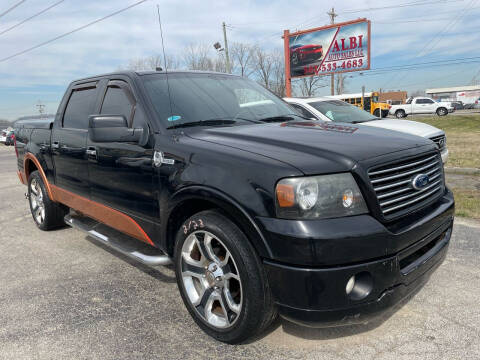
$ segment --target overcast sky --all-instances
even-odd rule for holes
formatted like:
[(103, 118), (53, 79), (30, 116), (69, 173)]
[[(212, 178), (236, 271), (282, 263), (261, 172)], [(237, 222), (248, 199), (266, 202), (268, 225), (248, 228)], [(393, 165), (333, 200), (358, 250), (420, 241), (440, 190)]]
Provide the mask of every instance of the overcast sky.
[[(281, 36), (283, 29), (295, 30), (325, 25), (330, 21), (326, 13), (333, 4), (339, 15), (335, 21), (341, 22), (363, 17), (372, 19), (372, 70), (394, 65), (480, 56), (478, 20), (480, 12), (480, 0), (419, 0), (355, 1), (347, 0), (340, 2), (317, 1), (229, 0), (216, 1), (170, 0), (149, 0), (139, 6), (44, 46), (0, 63), (0, 117), (12, 120), (20, 116), (35, 114), (38, 100), (45, 104), (47, 112), (54, 112), (68, 83), (73, 79), (113, 71), (127, 64), (130, 59), (161, 53), (161, 46), (155, 5), (160, 4), (167, 53), (180, 56), (183, 48), (192, 43), (212, 44), (222, 40), (221, 24), (224, 20), (229, 26), (228, 33), (229, 41), (256, 43), (265, 48), (283, 48)], [(21, 0), (0, 0), (0, 59), (5, 58), (114, 12), (134, 3), (139, 0), (66, 0), (43, 14), (5, 33), (1, 33), (12, 26), (60, 0), (26, 0), (5, 15), (1, 15)], [(480, 62), (463, 64), (457, 63), (435, 68), (376, 74), (355, 75), (348, 80), (346, 92), (360, 92), (362, 84), (369, 90), (388, 89), (412, 90), (469, 84), (480, 69)]]

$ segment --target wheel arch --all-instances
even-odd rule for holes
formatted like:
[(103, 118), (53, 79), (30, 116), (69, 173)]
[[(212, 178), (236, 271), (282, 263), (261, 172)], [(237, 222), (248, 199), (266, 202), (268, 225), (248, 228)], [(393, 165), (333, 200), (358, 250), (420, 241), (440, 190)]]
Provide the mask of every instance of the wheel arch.
[(242, 229), (249, 240), (260, 257), (271, 257), (272, 253), (258, 225), (250, 214), (237, 202), (227, 195), (215, 189), (210, 188), (206, 186), (190, 186), (175, 193), (172, 198), (172, 202), (174, 205), (169, 212), (165, 228), (165, 245), (167, 253), (172, 257), (175, 244), (175, 239), (176, 233), (184, 221), (194, 214), (204, 210), (217, 209), (221, 210), (222, 214)]
[(437, 115), (441, 115), (438, 113), (442, 110), (446, 111), (445, 112), (444, 115), (447, 115), (448, 114), (448, 110), (445, 106), (442, 106), (438, 107), (436, 111)]
[(31, 153), (26, 153), (23, 160), (24, 169), (26, 182), (27, 184), (30, 176), (32, 172), (38, 170), (40, 175), (47, 190), (48, 195), (51, 200), (55, 202), (51, 189), (50, 184), (48, 181), (42, 166), (36, 156)]

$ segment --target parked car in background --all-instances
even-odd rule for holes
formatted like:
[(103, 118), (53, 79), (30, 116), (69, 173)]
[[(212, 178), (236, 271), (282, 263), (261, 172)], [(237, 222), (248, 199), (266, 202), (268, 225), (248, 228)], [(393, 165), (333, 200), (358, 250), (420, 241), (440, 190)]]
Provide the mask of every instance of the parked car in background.
[(424, 123), (412, 121), (392, 119), (381, 119), (355, 106), (340, 100), (336, 100), (325, 97), (317, 97), (315, 98), (285, 98), (283, 99), (301, 113), (304, 117), (318, 120), (348, 123), (361, 123), (363, 125), (393, 130), (420, 136), (428, 138), (436, 143), (441, 152), (443, 163), (447, 161), (449, 152), (446, 143), (446, 136), (444, 131), (433, 126)]
[(323, 55), (323, 49), (322, 45), (318, 45), (314, 44), (304, 45), (298, 44), (290, 47), (290, 53), (291, 63), (294, 65), (299, 65), (308, 62), (312, 62), (321, 59)]
[(14, 131), (11, 131), (7, 133), (5, 143), (6, 146), (14, 145), (15, 141), (15, 136)]
[(403, 118), (409, 115), (416, 114), (436, 114), (439, 116), (444, 116), (449, 113), (454, 111), (454, 107), (452, 106), (450, 102), (435, 102), (433, 99), (425, 97), (417, 97), (408, 99), (405, 104), (397, 105), (393, 105), (390, 109), (389, 114), (393, 115), (398, 118)]
[(7, 130), (2, 130), (0, 133), (0, 143), (5, 143), (6, 139), (6, 136), (8, 132)]
[(456, 110), (463, 110), (464, 108), (463, 102), (461, 101), (454, 101), (452, 102), (451, 103), (451, 104), (455, 111)]

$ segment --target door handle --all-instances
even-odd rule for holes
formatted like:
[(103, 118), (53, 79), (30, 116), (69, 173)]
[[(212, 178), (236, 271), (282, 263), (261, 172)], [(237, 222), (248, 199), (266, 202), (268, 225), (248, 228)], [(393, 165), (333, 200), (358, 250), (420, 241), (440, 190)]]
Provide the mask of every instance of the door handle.
[(60, 142), (56, 141), (52, 143), (51, 148), (54, 149), (59, 149), (59, 143)]
[(90, 157), (92, 157), (96, 158), (97, 154), (96, 149), (94, 147), (90, 147), (86, 150), (86, 154)]

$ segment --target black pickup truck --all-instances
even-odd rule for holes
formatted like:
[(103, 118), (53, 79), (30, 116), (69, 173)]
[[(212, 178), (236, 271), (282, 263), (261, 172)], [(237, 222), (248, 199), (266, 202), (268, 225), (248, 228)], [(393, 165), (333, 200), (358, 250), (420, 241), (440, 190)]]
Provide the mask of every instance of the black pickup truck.
[(364, 323), (407, 299), (421, 287), (446, 256), (454, 219), (454, 198), (445, 185), (441, 156), (434, 143), (421, 137), (354, 124), (332, 124), (303, 118), (287, 104), (254, 82), (226, 73), (186, 72), (120, 72), (74, 81), (64, 95), (54, 120), (16, 122), (16, 144), (19, 180), (29, 187), (27, 195), (34, 221), (40, 229), (47, 230), (67, 224), (137, 260), (150, 265), (164, 265), (173, 263), (181, 296), (192, 317), (206, 333), (226, 343), (238, 343), (262, 331), (279, 314), (288, 320), (309, 326), (326, 326)]

